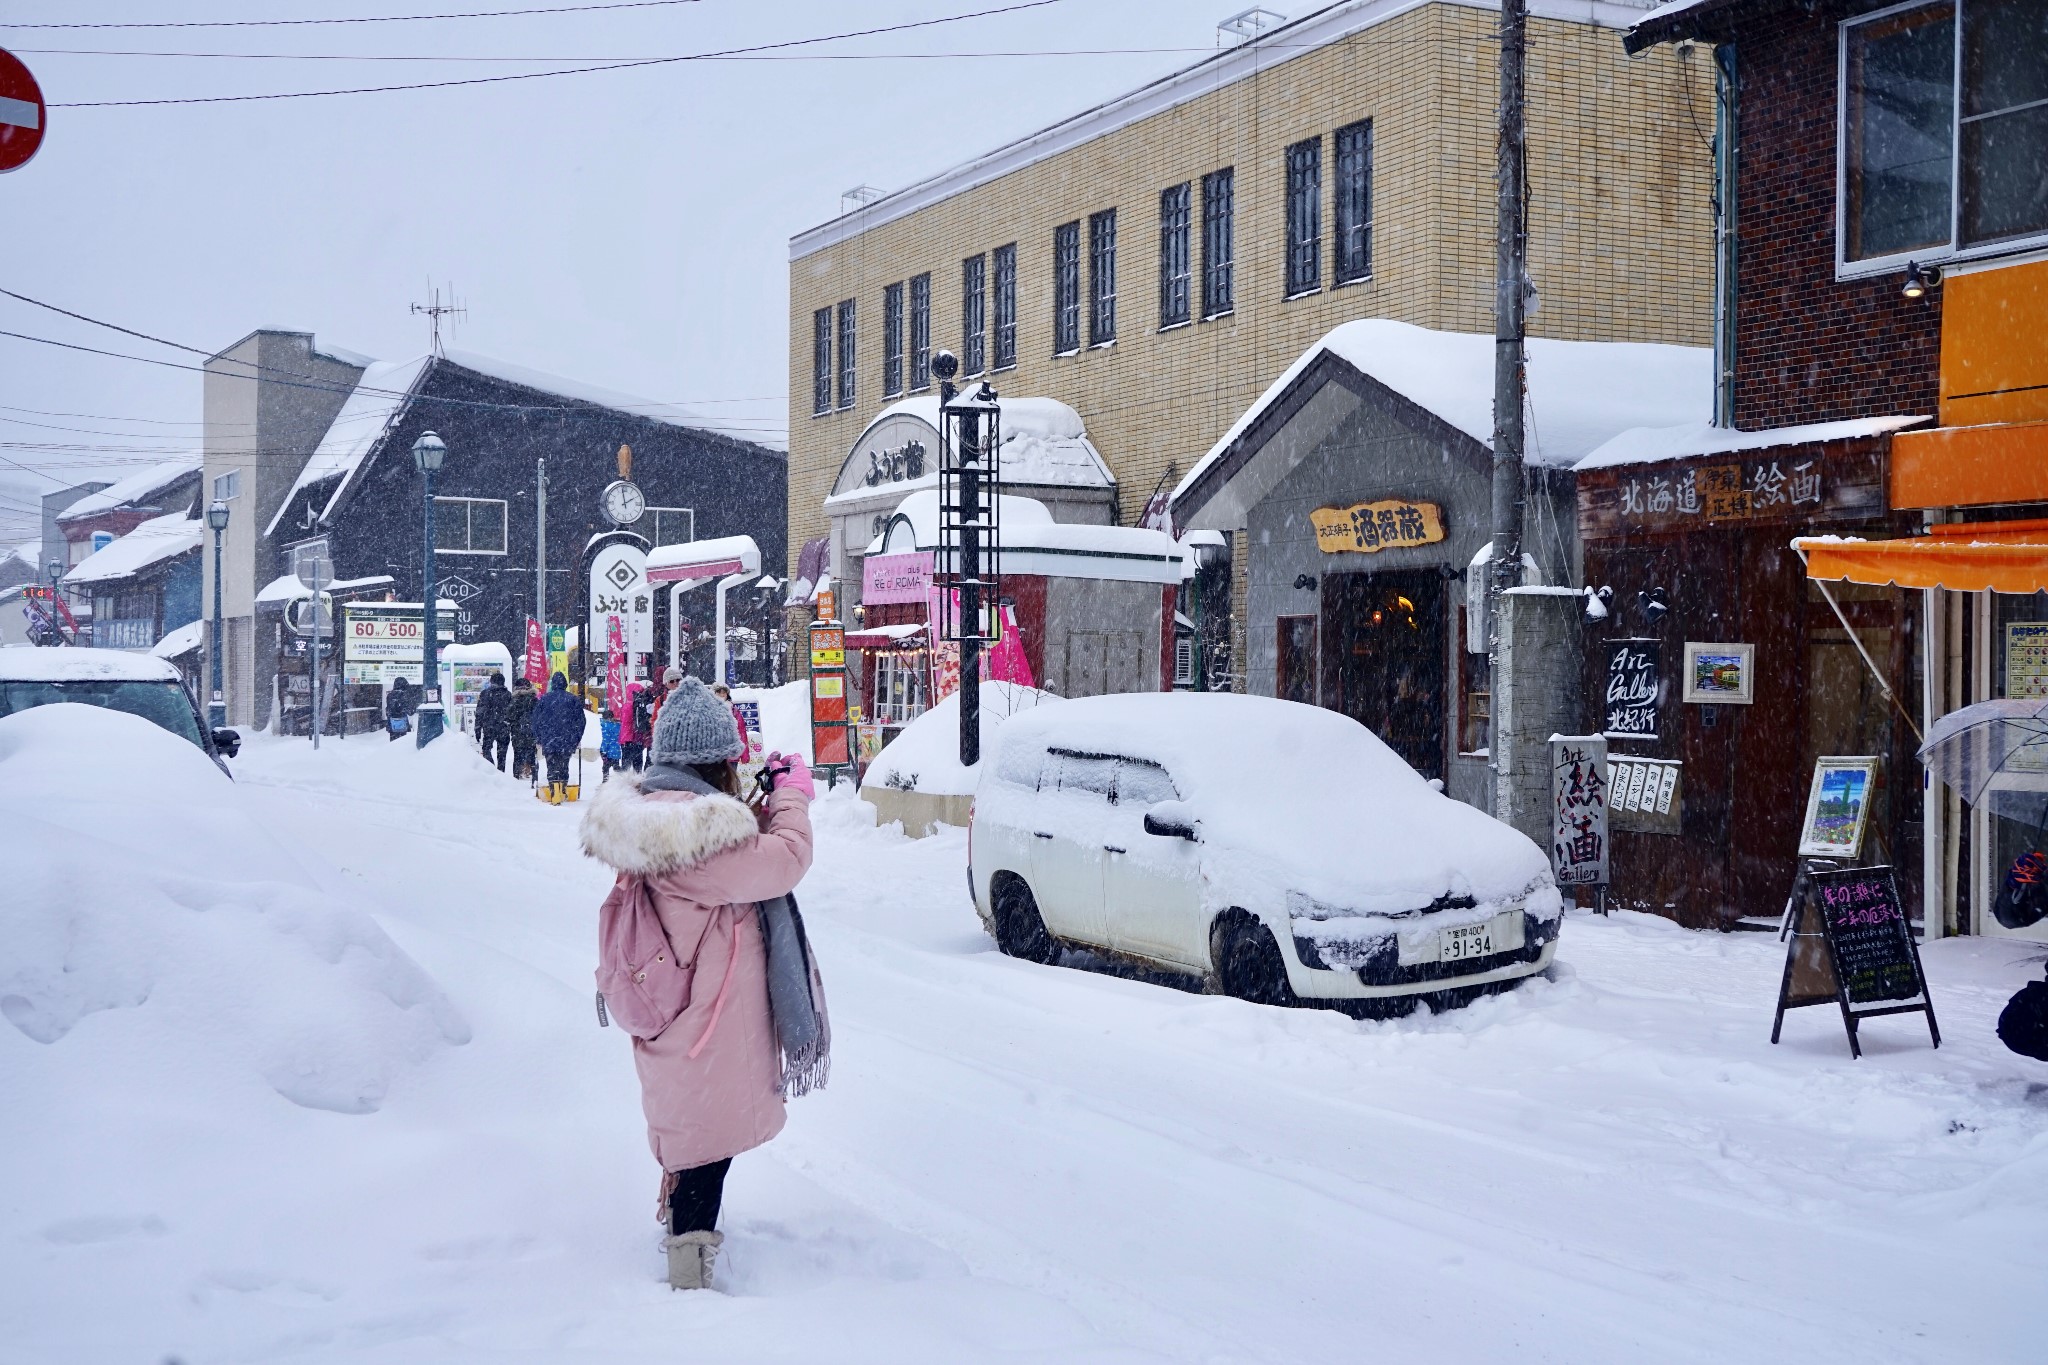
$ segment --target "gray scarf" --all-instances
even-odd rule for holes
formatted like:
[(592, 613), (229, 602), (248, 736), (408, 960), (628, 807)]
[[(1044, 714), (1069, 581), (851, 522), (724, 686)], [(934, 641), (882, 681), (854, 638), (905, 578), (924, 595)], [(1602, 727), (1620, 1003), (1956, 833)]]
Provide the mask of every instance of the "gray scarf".
[[(786, 1097), (795, 1098), (823, 1088), (829, 1078), (830, 1028), (821, 986), (799, 910), (792, 895), (782, 895), (757, 903), (758, 924), (766, 952), (766, 973), (771, 1015), (782, 1057), (781, 1090)], [(649, 763), (641, 782), (642, 790), (683, 791), (698, 795), (722, 795), (691, 768), (665, 763)]]

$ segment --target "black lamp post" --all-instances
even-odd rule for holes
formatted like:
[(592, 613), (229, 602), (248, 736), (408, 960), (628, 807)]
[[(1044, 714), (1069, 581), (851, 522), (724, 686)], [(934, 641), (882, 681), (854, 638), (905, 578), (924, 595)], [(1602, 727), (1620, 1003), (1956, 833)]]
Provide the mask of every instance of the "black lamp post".
[(422, 700), (416, 715), (417, 747), (424, 747), (442, 734), (444, 714), (438, 676), (437, 651), (438, 624), (435, 551), (436, 541), (433, 483), (446, 455), (446, 444), (431, 430), (419, 437), (411, 448), (415, 464), (423, 478), (424, 502), (423, 583), (423, 653)]
[(229, 523), (231, 510), (225, 501), (215, 500), (209, 505), (205, 520), (212, 531), (214, 556), (212, 619), (209, 644), (211, 678), (209, 712), (209, 726), (217, 730), (227, 724), (224, 695), (222, 558), (224, 532)]
[(63, 561), (53, 558), (47, 562), (46, 571), (50, 583), (47, 617), (50, 633), (56, 644), (73, 643), (65, 640), (62, 628), (59, 623), (62, 619), (58, 605), (59, 585), (65, 573), (65, 565)]

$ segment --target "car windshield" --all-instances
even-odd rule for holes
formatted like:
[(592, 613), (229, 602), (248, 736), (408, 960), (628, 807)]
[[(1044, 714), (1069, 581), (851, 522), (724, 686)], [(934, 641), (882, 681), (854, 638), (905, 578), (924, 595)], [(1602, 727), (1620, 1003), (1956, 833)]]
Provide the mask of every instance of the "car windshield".
[(99, 706), (139, 716), (204, 749), (194, 710), (181, 686), (173, 681), (121, 681), (100, 679), (67, 681), (0, 681), (0, 717), (44, 705), (67, 702)]

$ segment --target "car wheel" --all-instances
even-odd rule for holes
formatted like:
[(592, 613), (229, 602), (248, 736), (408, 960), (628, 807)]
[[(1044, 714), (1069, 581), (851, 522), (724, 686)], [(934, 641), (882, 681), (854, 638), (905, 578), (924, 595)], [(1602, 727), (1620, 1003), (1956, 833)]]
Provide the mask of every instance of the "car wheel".
[(1219, 927), (1220, 949), (1216, 957), (1219, 981), (1225, 994), (1252, 1003), (1289, 1007), (1300, 1003), (1288, 980), (1284, 960), (1267, 927), (1247, 915), (1238, 915)]
[(996, 942), (1003, 953), (1023, 960), (1046, 964), (1054, 962), (1058, 955), (1058, 947), (1049, 934), (1028, 885), (1016, 875), (1005, 875), (997, 878), (992, 894)]

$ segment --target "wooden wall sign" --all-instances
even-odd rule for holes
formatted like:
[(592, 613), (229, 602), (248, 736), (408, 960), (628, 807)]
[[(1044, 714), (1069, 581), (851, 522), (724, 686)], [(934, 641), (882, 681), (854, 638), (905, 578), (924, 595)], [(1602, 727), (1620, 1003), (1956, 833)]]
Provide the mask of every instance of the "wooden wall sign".
[(1602, 702), (1603, 732), (1609, 739), (1654, 739), (1658, 737), (1658, 715), (1663, 685), (1660, 642), (1653, 639), (1621, 639), (1606, 641), (1607, 664)]
[(1885, 474), (1888, 437), (1863, 437), (1775, 448), (1767, 452), (1708, 455), (1657, 463), (1612, 466), (1581, 471), (1577, 477), (1580, 533), (1588, 541), (1641, 532), (1674, 532), (1706, 526), (1785, 523), (1818, 524), (1883, 516), (1889, 507)]
[(1803, 872), (1804, 887), (1793, 906), (1793, 923), (1771, 1041), (1777, 1044), (1786, 1010), (1834, 1002), (1839, 1006), (1854, 1058), (1861, 1056), (1857, 1028), (1861, 1019), (1910, 1012), (1924, 1012), (1934, 1047), (1939, 1047), (1939, 1033), (1918, 952), (1889, 866)]
[(1552, 824), (1554, 878), (1559, 886), (1604, 885), (1609, 881), (1608, 814), (1610, 791), (1607, 741), (1601, 736), (1555, 736), (1551, 741), (1553, 819)]
[(1309, 515), (1315, 529), (1318, 548), (1326, 553), (1352, 552), (1373, 553), (1389, 548), (1423, 546), (1446, 539), (1441, 509), (1437, 503), (1390, 499), (1346, 507), (1313, 510)]

